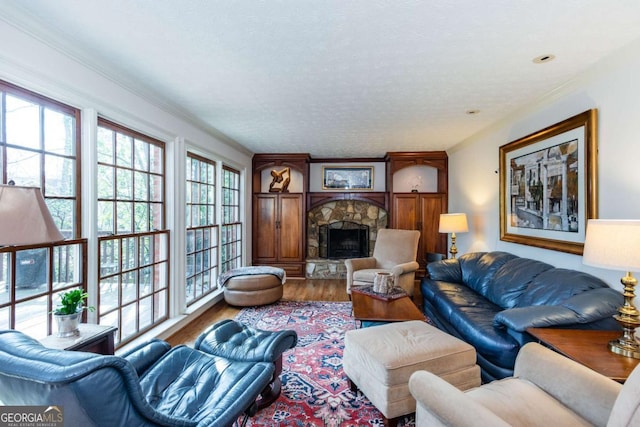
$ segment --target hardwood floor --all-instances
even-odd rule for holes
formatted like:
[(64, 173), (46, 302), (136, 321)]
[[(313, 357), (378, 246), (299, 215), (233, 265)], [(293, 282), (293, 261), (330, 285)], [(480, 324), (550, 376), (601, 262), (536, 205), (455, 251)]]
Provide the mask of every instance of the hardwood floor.
[[(284, 286), (282, 299), (292, 301), (350, 301), (349, 296), (346, 292), (346, 279), (288, 279)], [(206, 328), (220, 320), (233, 318), (241, 311), (242, 307), (229, 306), (224, 300), (208, 310), (193, 321), (186, 327), (169, 337), (166, 341), (173, 346), (180, 344), (191, 344)], [(414, 303), (421, 309), (421, 299), (419, 280), (416, 279), (413, 298)]]
[[(298, 301), (349, 301), (349, 297), (346, 291), (346, 280), (342, 279), (323, 280), (321, 279), (288, 279), (284, 286), (283, 293), (283, 300)], [(172, 345), (192, 343), (206, 328), (220, 320), (234, 318), (240, 311), (242, 307), (234, 307), (229, 305), (225, 302), (221, 301), (194, 320), (186, 327), (169, 337), (166, 341)]]

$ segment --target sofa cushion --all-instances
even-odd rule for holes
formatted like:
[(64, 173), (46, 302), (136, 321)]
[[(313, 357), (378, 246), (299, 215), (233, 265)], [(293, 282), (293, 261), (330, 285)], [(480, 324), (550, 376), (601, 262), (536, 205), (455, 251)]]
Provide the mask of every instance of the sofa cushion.
[(489, 285), (497, 271), (507, 262), (517, 257), (515, 255), (504, 252), (497, 252), (481, 253), (476, 253), (466, 254), (460, 257), (460, 263), (463, 282), (470, 288), (474, 290), (481, 295), (486, 296)]
[(494, 327), (493, 317), (503, 309), (463, 285), (447, 282), (432, 282), (433, 286), (429, 286), (428, 291), (429, 297), (425, 297), (438, 312), (439, 318), (445, 321), (453, 327), (459, 337), (473, 346), (486, 358), (493, 363), (513, 365), (519, 346), (518, 342), (508, 334), (506, 330)]
[(531, 282), (541, 273), (554, 267), (548, 264), (535, 260), (524, 258), (512, 258), (505, 263), (497, 270), (488, 284), (487, 289), (484, 295), (494, 303), (504, 308), (510, 308), (514, 307), (523, 293), (528, 287)]
[(560, 305), (573, 296), (592, 289), (604, 288), (608, 288), (607, 284), (599, 278), (583, 272), (560, 268), (553, 268), (540, 273), (534, 278), (517, 300), (514, 307), (523, 307), (535, 305)]

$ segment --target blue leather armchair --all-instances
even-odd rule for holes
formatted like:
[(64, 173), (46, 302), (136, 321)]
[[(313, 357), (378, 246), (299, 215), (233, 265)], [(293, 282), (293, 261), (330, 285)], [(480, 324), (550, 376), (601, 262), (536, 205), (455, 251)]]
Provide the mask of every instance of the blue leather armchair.
[(67, 425), (98, 426), (110, 427), (119, 426), (210, 426), (221, 427), (233, 425), (243, 413), (252, 414), (256, 404), (256, 399), (272, 379), (274, 368), (273, 363), (233, 361), (184, 346), (170, 347), (165, 341), (155, 340), (140, 346), (123, 356), (104, 356), (91, 353), (55, 350), (43, 347), (39, 342), (17, 331), (4, 329), (0, 334), (0, 401), (6, 405), (62, 405)]

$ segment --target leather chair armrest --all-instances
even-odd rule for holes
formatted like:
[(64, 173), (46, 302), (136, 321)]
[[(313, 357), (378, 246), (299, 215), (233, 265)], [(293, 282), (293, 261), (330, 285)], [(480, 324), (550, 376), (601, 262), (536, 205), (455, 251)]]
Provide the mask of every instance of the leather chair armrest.
[(416, 402), (416, 425), (460, 427), (475, 426), (507, 427), (509, 425), (492, 412), (452, 385), (439, 377), (427, 371), (416, 371), (411, 376), (409, 382), (409, 389)]
[(530, 381), (594, 425), (607, 425), (608, 420), (616, 399), (622, 389), (622, 385), (604, 376), (537, 343), (529, 343), (522, 347), (517, 357), (513, 375)]
[(142, 344), (121, 355), (125, 359), (131, 363), (139, 376), (143, 374), (146, 370), (162, 357), (166, 353), (171, 349), (170, 345), (166, 342), (159, 339), (155, 339)]

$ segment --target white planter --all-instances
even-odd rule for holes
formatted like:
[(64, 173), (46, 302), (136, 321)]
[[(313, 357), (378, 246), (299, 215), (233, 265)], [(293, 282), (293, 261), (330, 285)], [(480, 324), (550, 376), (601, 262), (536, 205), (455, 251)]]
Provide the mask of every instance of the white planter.
[(75, 336), (79, 335), (79, 331), (78, 327), (80, 320), (82, 312), (80, 311), (73, 314), (66, 315), (62, 315), (54, 314), (57, 324), (57, 332), (56, 336), (61, 338)]

